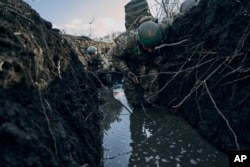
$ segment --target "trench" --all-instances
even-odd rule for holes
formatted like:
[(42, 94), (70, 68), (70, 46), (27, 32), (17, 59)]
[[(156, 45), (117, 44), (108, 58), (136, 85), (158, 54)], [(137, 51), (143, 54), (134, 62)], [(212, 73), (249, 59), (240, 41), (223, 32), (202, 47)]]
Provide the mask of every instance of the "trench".
[[(103, 156), (102, 165), (105, 167), (141, 167), (154, 167), (166, 166), (173, 167), (190, 167), (194, 166), (211, 167), (219, 166), (222, 167), (228, 167), (229, 163), (228, 156), (224, 153), (214, 147), (200, 136), (196, 131), (181, 118), (167, 114), (164, 108), (160, 108), (146, 109), (145, 113), (142, 109), (135, 109), (128, 112), (127, 107), (130, 109), (123, 91), (122, 84), (119, 87), (108, 93), (105, 89), (99, 89), (99, 95), (103, 102), (100, 106), (100, 110), (103, 114), (103, 119), (101, 123), (103, 136)], [(123, 105), (117, 101), (118, 99)]]

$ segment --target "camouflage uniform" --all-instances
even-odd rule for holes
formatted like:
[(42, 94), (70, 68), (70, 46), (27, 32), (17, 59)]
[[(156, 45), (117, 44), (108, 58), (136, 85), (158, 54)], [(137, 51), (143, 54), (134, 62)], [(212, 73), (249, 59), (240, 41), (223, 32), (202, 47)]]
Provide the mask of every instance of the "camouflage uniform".
[[(148, 104), (155, 104), (157, 99), (159, 90), (158, 69), (163, 58), (158, 53), (154, 52), (150, 53), (144, 50), (138, 42), (136, 36), (136, 30), (130, 30), (119, 36), (116, 40), (116, 46), (112, 48), (108, 55), (112, 58), (113, 65), (120, 69), (123, 73), (124, 77), (123, 81), (124, 89), (128, 102), (133, 106), (139, 106), (140, 103), (139, 99), (143, 94), (144, 102)], [(143, 92), (138, 91), (138, 86), (131, 80), (135, 73), (140, 83), (140, 87)], [(167, 27), (166, 25), (162, 25), (163, 33)], [(135, 67), (132, 70), (131, 65)], [(165, 33), (164, 36), (165, 38)]]
[(88, 70), (94, 73), (95, 77), (99, 77), (97, 79), (100, 85), (101, 83), (99, 82), (105, 82), (103, 83), (109, 85), (107, 86), (112, 86), (112, 82), (111, 75), (109, 71), (110, 70), (111, 62), (109, 62), (108, 58), (100, 51), (99, 50), (96, 56), (97, 57), (89, 56), (88, 54)]

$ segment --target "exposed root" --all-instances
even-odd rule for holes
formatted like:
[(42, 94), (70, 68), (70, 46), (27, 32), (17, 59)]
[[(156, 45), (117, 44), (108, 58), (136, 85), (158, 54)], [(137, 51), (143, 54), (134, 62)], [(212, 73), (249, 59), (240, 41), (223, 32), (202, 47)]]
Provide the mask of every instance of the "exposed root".
[(204, 85), (211, 100), (215, 108), (221, 117), (223, 118), (227, 125), (229, 129), (232, 133), (234, 137), (235, 142), (238, 152), (240, 149), (238, 142), (238, 139), (236, 134), (229, 123), (229, 122), (222, 112), (220, 110), (216, 104), (216, 103), (211, 94), (207, 86), (206, 81), (204, 81), (203, 84)]

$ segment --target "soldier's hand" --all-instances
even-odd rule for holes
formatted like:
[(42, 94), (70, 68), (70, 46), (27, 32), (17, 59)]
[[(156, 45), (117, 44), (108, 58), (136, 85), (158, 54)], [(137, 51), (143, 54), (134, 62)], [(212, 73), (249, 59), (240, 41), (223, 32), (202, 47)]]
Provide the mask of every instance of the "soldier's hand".
[(135, 84), (139, 84), (139, 80), (138, 80), (137, 76), (133, 76), (133, 78), (132, 79)]
[(132, 80), (136, 85), (137, 83), (138, 85), (139, 81), (137, 77), (134, 73), (130, 72), (128, 74), (128, 78)]

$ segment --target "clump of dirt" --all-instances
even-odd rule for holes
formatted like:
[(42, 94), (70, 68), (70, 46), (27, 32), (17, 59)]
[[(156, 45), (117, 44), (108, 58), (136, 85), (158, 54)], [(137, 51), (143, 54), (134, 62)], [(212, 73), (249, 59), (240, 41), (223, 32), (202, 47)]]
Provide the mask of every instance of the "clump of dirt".
[(164, 42), (169, 43), (181, 43), (174, 46), (162, 48), (161, 52), (164, 52), (166, 59), (162, 72), (161, 81), (161, 86), (164, 90), (161, 93), (161, 97), (165, 97), (162, 103), (166, 104), (173, 109), (175, 113), (179, 113), (195, 127), (199, 130), (202, 135), (217, 147), (225, 151), (236, 150), (250, 150), (249, 122), (250, 114), (249, 110), (250, 106), (250, 68), (250, 42), (249, 38), (250, 30), (250, 1), (201, 0), (198, 6), (193, 8), (185, 14), (178, 17), (174, 22), (169, 34), (169, 38)]
[(84, 50), (90, 44), (95, 44), (102, 49), (108, 48), (111, 44), (99, 43), (85, 37), (75, 37), (67, 35), (63, 35), (57, 30), (52, 28), (52, 24), (40, 17), (38, 13), (21, 0), (1, 0), (0, 5), (0, 102), (0, 166), (23, 166), (27, 167), (32, 166), (72, 166), (99, 166), (101, 161), (102, 154), (100, 130), (99, 122), (100, 118), (96, 99), (97, 94), (92, 78), (89, 78), (84, 69)]

